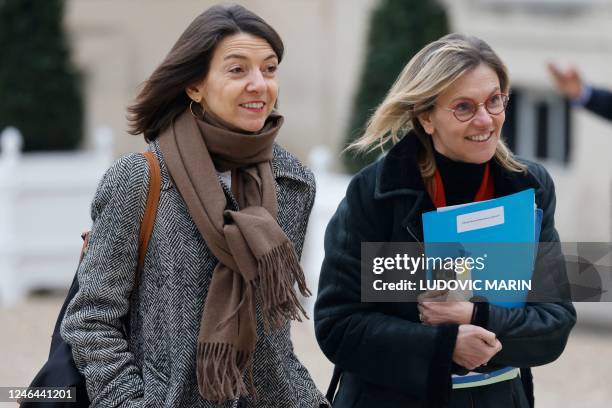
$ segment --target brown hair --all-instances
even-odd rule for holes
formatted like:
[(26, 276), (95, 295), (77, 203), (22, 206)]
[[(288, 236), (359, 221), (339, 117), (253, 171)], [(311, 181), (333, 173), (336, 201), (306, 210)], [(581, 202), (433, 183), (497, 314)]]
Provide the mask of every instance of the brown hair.
[(154, 140), (174, 119), (188, 107), (190, 100), (186, 94), (185, 88), (207, 76), (215, 48), (225, 37), (240, 33), (246, 33), (266, 40), (274, 51), (280, 63), (284, 52), (284, 45), (278, 33), (260, 17), (240, 5), (214, 5), (198, 16), (184, 31), (163, 61), (145, 82), (133, 105), (128, 107), (129, 133), (135, 135), (142, 133), (147, 142)]
[[(425, 147), (425, 153), (420, 162), (421, 174), (426, 181), (434, 175), (435, 163), (431, 138), (423, 129), (418, 119), (418, 115), (433, 109), (437, 98), (455, 81), (465, 73), (484, 63), (495, 71), (499, 79), (501, 91), (505, 93), (509, 92), (510, 84), (507, 68), (498, 56), (486, 42), (476, 37), (453, 33), (445, 36), (427, 45), (410, 60), (401, 73), (383, 101), (369, 120), (364, 135), (346, 148), (361, 151), (370, 151), (383, 146), (390, 141), (393, 145), (412, 128)], [(500, 138), (494, 157), (501, 166), (512, 172), (524, 172), (527, 168), (515, 159), (505, 143)]]

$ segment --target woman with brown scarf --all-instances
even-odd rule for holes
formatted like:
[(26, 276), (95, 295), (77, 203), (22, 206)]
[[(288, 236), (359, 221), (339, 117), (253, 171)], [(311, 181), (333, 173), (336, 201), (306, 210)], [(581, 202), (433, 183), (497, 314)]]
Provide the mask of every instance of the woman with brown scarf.
[(328, 405), (294, 354), (289, 332), (289, 320), (300, 320), (304, 315), (294, 284), (303, 296), (309, 295), (298, 260), (314, 195), (313, 174), (274, 141), (284, 118), (275, 112), (278, 90), (276, 72), (283, 55), (283, 42), (273, 28), (259, 17), (240, 6), (213, 6), (194, 20), (144, 86), (130, 112), (133, 135), (142, 133), (160, 162), (162, 190), (156, 219), (141, 276), (136, 273), (138, 228), (144, 211), (149, 174), (145, 159), (136, 153), (119, 159), (104, 176), (92, 205), (93, 224), (88, 250), (78, 271), (80, 290), (67, 309), (61, 335), (71, 345), (77, 368), (85, 375), (91, 406), (238, 407), (315, 407)]

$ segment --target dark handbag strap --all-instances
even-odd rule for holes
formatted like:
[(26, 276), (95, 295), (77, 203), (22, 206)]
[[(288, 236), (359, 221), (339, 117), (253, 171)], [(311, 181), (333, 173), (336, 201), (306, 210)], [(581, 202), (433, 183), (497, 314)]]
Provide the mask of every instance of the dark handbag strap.
[(334, 365), (333, 375), (332, 376), (328, 389), (326, 393), (326, 398), (329, 402), (333, 404), (333, 401), (338, 385), (342, 372), (342, 370), (336, 365)]

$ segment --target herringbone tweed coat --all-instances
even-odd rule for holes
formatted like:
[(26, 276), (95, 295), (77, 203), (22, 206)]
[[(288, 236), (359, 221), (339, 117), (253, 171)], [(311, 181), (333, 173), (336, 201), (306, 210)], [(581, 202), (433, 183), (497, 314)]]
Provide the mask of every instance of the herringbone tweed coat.
[[(191, 218), (182, 198), (172, 182), (157, 143), (152, 141), (149, 149), (155, 152), (161, 165), (162, 188), (157, 215), (146, 258), (143, 272), (135, 286), (139, 228), (144, 212), (149, 176), (146, 160), (141, 154), (131, 154), (118, 159), (105, 174), (97, 190), (91, 209), (93, 223), (88, 250), (78, 270), (79, 291), (67, 309), (61, 330), (62, 337), (71, 345), (77, 367), (85, 376), (92, 407), (264, 407), (268, 408), (317, 407), (328, 404), (294, 354), (290, 336), (290, 322), (281, 329), (265, 335), (258, 305), (257, 316), (258, 339), (254, 356), (254, 377), (258, 399), (247, 398), (219, 404), (204, 400), (199, 394), (196, 379), (196, 346), (201, 316), (213, 270), (217, 263)], [(308, 219), (315, 197), (315, 185), (312, 173), (280, 146), (275, 145), (272, 166), (276, 181), (279, 209), (278, 222), (301, 255)], [(224, 185), (229, 208), (237, 209), (237, 205), (228, 188)], [(129, 318), (128, 335), (124, 335), (123, 321), (126, 314)]]

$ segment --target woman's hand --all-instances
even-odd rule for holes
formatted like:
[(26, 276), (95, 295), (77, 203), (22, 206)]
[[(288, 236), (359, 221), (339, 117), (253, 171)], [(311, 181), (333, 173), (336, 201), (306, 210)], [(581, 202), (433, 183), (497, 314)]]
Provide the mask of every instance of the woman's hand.
[(419, 295), (418, 302), (419, 318), (423, 323), (428, 325), (453, 324), (470, 324), (472, 317), (474, 305), (470, 302), (464, 301), (453, 301), (446, 298), (447, 292), (443, 291), (429, 291)]
[(455, 347), (452, 358), (455, 363), (469, 370), (473, 370), (476, 368), (487, 364), (490, 359), (502, 349), (502, 343), (496, 338), (496, 334), (477, 326), (466, 324), (459, 325)]

